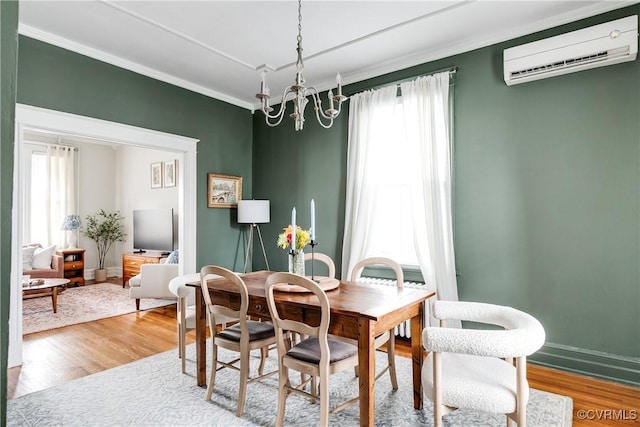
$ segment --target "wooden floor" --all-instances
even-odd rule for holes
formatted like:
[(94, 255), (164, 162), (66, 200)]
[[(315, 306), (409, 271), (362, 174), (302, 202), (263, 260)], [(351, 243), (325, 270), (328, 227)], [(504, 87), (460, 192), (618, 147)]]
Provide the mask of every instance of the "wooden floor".
[[(24, 336), (24, 366), (9, 369), (8, 380), (8, 395), (9, 399), (61, 384), (65, 382), (178, 347), (175, 329), (175, 305), (150, 310), (28, 335)], [(640, 389), (541, 367), (529, 365), (528, 376), (531, 387), (572, 397), (574, 404), (574, 426), (603, 426), (640, 425)], [(410, 356), (410, 349), (399, 342), (398, 355)], [(188, 342), (194, 342), (194, 331), (188, 333)]]

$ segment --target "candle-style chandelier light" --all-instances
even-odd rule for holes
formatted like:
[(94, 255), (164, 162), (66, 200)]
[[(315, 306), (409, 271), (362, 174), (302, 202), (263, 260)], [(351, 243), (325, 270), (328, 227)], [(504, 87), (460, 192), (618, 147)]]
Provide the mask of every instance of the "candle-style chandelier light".
[[(272, 127), (279, 126), (284, 116), (287, 101), (292, 100), (294, 111), (290, 116), (294, 119), (296, 131), (302, 130), (304, 123), (304, 111), (308, 101), (307, 97), (311, 95), (318, 122), (325, 128), (331, 128), (334, 119), (341, 113), (341, 104), (347, 98), (342, 95), (341, 77), (339, 72), (336, 77), (337, 91), (336, 96), (331, 89), (328, 93), (329, 108), (323, 111), (321, 101), (318, 90), (314, 87), (305, 87), (303, 73), (304, 66), (302, 58), (302, 25), (301, 0), (298, 0), (298, 20), (297, 55), (295, 84), (287, 87), (284, 91), (277, 114), (270, 114), (274, 109), (269, 106), (270, 95), (266, 80), (266, 70), (261, 71), (261, 90), (256, 96), (261, 102), (261, 110), (264, 114), (266, 124)], [(292, 99), (288, 95), (293, 95)]]

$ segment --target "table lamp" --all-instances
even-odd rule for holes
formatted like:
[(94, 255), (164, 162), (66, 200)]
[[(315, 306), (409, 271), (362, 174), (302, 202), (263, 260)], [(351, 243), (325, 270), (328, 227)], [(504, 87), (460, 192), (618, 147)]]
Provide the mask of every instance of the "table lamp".
[(257, 230), (261, 246), (267, 269), (270, 270), (259, 226), (260, 223), (270, 223), (270, 200), (240, 200), (238, 203), (238, 223), (243, 223), (250, 224), (250, 230), (244, 267), (244, 271), (246, 274), (249, 260), (253, 258), (253, 238), (254, 230)]
[(81, 221), (79, 215), (73, 214), (65, 216), (61, 229), (62, 230), (72, 232), (68, 233), (67, 240), (68, 245), (67, 249), (72, 249), (76, 248), (77, 239), (76, 238), (75, 231), (81, 229)]

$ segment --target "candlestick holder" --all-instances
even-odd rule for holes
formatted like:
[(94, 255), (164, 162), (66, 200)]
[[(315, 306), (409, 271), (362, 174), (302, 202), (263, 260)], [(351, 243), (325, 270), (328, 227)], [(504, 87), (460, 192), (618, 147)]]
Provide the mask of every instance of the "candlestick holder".
[(317, 241), (312, 239), (310, 242), (310, 245), (312, 250), (312, 254), (311, 261), (312, 259), (311, 268), (311, 280), (317, 283), (319, 283), (319, 280), (316, 280), (314, 276), (314, 266), (315, 254), (314, 249), (317, 244), (318, 246), (318, 242)]

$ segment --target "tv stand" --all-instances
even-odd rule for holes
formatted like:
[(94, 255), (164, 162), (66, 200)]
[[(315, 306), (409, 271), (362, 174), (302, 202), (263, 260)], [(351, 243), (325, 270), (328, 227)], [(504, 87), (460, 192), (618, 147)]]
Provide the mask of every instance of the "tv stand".
[(122, 263), (123, 289), (130, 278), (140, 273), (140, 267), (144, 264), (158, 264), (164, 256), (158, 252), (154, 254), (150, 253), (122, 253)]
[(146, 251), (142, 249), (138, 249), (140, 250), (134, 250), (133, 253), (146, 253)]

